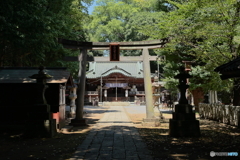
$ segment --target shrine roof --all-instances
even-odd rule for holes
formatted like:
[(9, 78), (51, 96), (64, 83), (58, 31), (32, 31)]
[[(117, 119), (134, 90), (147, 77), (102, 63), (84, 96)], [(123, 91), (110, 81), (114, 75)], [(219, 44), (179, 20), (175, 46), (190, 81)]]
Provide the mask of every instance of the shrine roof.
[(105, 77), (113, 73), (120, 73), (124, 75), (124, 76), (136, 78), (143, 78), (143, 63), (141, 62), (119, 62), (114, 61), (110, 62), (89, 62), (89, 71), (87, 71), (86, 76), (86, 78), (92, 79), (96, 78)]
[(221, 75), (221, 79), (225, 80), (223, 79), (225, 79), (237, 77), (240, 77), (240, 57), (238, 58), (237, 58), (229, 62), (219, 66), (213, 70), (216, 72), (219, 72)]
[[(36, 79), (32, 79), (28, 77), (31, 76), (35, 74), (38, 74), (39, 70), (38, 67), (0, 67), (0, 83), (36, 83)], [(54, 77), (50, 79), (47, 79), (47, 83), (66, 83), (68, 80), (70, 76), (70, 72), (66, 70), (66, 68), (61, 67), (58, 67), (54, 68), (48, 68), (44, 69), (44, 71), (45, 73), (50, 75)]]

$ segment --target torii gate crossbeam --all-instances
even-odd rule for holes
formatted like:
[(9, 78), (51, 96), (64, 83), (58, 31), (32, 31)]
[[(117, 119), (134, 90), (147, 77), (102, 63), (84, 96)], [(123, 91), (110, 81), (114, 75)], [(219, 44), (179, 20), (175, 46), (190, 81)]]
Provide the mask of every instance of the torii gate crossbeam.
[[(149, 56), (149, 49), (153, 49), (162, 48), (166, 45), (165, 44), (170, 40), (167, 38), (164, 39), (147, 41), (124, 42), (115, 42), (113, 43), (118, 43), (121, 50), (142, 50), (142, 56), (141, 56), (134, 58), (130, 58), (134, 61), (143, 61), (144, 75), (144, 84), (146, 103), (146, 117), (145, 122), (151, 122), (154, 117), (153, 99), (152, 94), (151, 78), (150, 65), (149, 60), (151, 60), (157, 56)], [(84, 94), (85, 88), (86, 67), (87, 57), (87, 50), (109, 50), (110, 46), (111, 43), (105, 42), (82, 42), (63, 39), (59, 39), (59, 43), (63, 44), (64, 47), (67, 48), (75, 50), (80, 50), (80, 54), (78, 58), (76, 58), (72, 57), (72, 59), (78, 60), (80, 62), (79, 71), (79, 80), (77, 96), (76, 117), (71, 123), (73, 125), (84, 125), (84, 123), (86, 123), (83, 119)], [(101, 61), (105, 61), (103, 57), (102, 60), (99, 56), (97, 59)], [(120, 61), (126, 61), (124, 60), (125, 59), (120, 57)], [(94, 60), (89, 60), (92, 61)]]

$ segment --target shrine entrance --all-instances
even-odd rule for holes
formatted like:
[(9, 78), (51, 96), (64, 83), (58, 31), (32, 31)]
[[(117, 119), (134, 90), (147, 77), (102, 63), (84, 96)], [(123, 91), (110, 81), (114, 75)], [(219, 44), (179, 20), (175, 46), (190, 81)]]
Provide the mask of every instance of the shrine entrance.
[(125, 90), (123, 88), (117, 87), (113, 87), (115, 88), (111, 88), (105, 91), (107, 91), (107, 96), (105, 97), (105, 101), (115, 102), (122, 101), (127, 101), (127, 99), (125, 97)]
[[(81, 42), (63, 39), (59, 39), (59, 43), (63, 44), (64, 48), (76, 49), (74, 50), (80, 49), (79, 57), (68, 57), (67, 60), (74, 61), (79, 61), (79, 77), (78, 90), (77, 94), (78, 96), (77, 100), (76, 113), (76, 118), (72, 122), (72, 126), (76, 123), (81, 123), (83, 120), (83, 110), (84, 102), (83, 100), (85, 96), (86, 76), (86, 65), (87, 61), (91, 62), (110, 62), (108, 61), (115, 62), (128, 62), (132, 61), (137, 62), (142, 62), (143, 64), (142, 72), (144, 80), (144, 87), (146, 102), (146, 118), (147, 119), (143, 120), (147, 122), (155, 119), (154, 114), (153, 104), (152, 87), (151, 78), (150, 65), (149, 60), (156, 60), (158, 56), (149, 56), (149, 49), (162, 48), (167, 43), (169, 39), (164, 39), (148, 41), (128, 42), (116, 42), (112, 43), (106, 42)], [(87, 57), (87, 50), (110, 50), (110, 57), (93, 57), (89, 59)], [(120, 50), (142, 50), (142, 56), (132, 57), (134, 56), (120, 57)], [(103, 86), (102, 82), (102, 78), (105, 73), (101, 73), (100, 78), (101, 78), (100, 93), (100, 97), (101, 99), (103, 94), (102, 92)], [(129, 67), (127, 70), (123, 71), (127, 74)], [(117, 87), (116, 88), (115, 92), (118, 94)], [(121, 96), (121, 90), (119, 94)]]
[[(128, 104), (136, 102), (136, 98), (140, 102), (145, 103), (144, 79), (143, 72), (142, 67), (143, 69), (143, 62), (111, 62), (105, 61), (107, 62), (89, 62), (89, 70), (86, 74), (86, 85), (85, 100), (85, 104), (92, 104), (96, 99), (100, 102), (129, 102)], [(91, 94), (95, 92), (95, 95)]]

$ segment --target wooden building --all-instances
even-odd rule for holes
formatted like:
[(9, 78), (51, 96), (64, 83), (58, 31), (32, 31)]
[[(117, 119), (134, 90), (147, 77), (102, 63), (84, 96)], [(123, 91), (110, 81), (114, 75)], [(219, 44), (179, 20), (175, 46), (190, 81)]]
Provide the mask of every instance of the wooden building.
[[(220, 78), (223, 80), (231, 78), (235, 78), (233, 80), (233, 102), (232, 102), (234, 106), (239, 106), (240, 104), (240, 57), (237, 57), (237, 58), (227, 63), (221, 65), (215, 68), (214, 71), (219, 73), (220, 74)], [(231, 101), (230, 99), (229, 101)]]
[(131, 62), (132, 61), (127, 62), (121, 61), (102, 61), (98, 62), (89, 62), (89, 69), (86, 74), (86, 83), (85, 102), (91, 103), (95, 100), (101, 102), (106, 101), (110, 102), (123, 101), (135, 102), (139, 103), (141, 102), (145, 102), (144, 82), (143, 67), (143, 62), (139, 61)]
[[(36, 80), (28, 77), (38, 73), (39, 69), (31, 67), (4, 67), (0, 69), (0, 102), (1, 100), (0, 109), (1, 110), (0, 119), (3, 125), (15, 125), (24, 126), (27, 120), (28, 121), (31, 114), (38, 116), (39, 114), (37, 110), (35, 110), (33, 106), (36, 104)], [(50, 110), (48, 111), (53, 119), (56, 119), (57, 128), (60, 129), (65, 125), (65, 114), (66, 96), (67, 86), (74, 86), (73, 81), (69, 71), (66, 70), (66, 68), (46, 68), (44, 71), (53, 77), (47, 80), (47, 87), (45, 93), (45, 98), (48, 105), (50, 105)]]

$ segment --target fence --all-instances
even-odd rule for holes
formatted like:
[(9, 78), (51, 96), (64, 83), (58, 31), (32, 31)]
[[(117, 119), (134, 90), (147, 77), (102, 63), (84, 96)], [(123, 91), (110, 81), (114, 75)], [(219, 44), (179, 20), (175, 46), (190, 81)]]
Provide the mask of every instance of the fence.
[(202, 118), (219, 121), (219, 122), (236, 126), (240, 127), (240, 106), (225, 105), (216, 103), (210, 104), (200, 103), (199, 106), (199, 113), (201, 118)]

